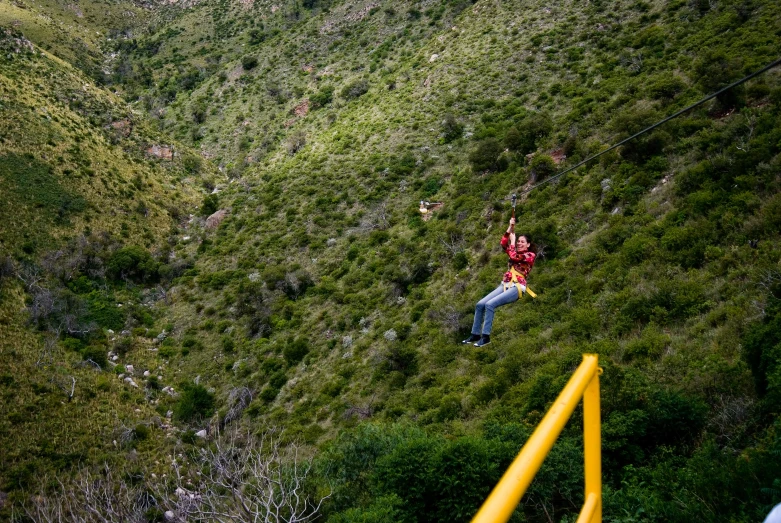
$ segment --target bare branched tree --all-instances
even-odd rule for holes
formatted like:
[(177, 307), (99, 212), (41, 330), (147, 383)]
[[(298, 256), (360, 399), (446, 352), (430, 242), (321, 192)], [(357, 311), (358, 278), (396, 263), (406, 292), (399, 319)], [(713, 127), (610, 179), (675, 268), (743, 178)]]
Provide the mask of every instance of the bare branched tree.
[(34, 496), (24, 508), (28, 517), (36, 522), (57, 523), (66, 521), (76, 523), (139, 523), (147, 521), (145, 515), (150, 508), (158, 505), (157, 501), (149, 492), (141, 482), (129, 483), (115, 475), (107, 464), (99, 474), (93, 473), (88, 470), (83, 470), (72, 484), (66, 485), (60, 482), (60, 492), (49, 496)]
[(771, 298), (776, 298), (775, 294), (781, 286), (781, 272), (776, 270), (765, 270), (762, 275), (758, 283), (758, 285), (766, 291)]
[(167, 496), (167, 517), (175, 521), (197, 521), (201, 520), (226, 522), (262, 521), (268, 523), (292, 523), (312, 521), (318, 517), (322, 504), (330, 495), (314, 495), (308, 487), (308, 479), (312, 466), (312, 461), (301, 456), (299, 447), (295, 444), (283, 447), (280, 443), (280, 432), (267, 431), (259, 437), (238, 430), (234, 430), (218, 438), (210, 447), (200, 449), (196, 465), (201, 474), (193, 477), (184, 474), (175, 461), (177, 484), (174, 497)]
[(391, 211), (386, 201), (381, 203), (374, 209), (366, 214), (360, 221), (359, 226), (349, 230), (352, 232), (356, 232), (363, 233), (378, 230), (387, 230), (390, 226)]
[(53, 365), (55, 361), (55, 353), (58, 347), (57, 342), (60, 334), (58, 330), (57, 332), (51, 333), (44, 337), (42, 349), (36, 362), (36, 366), (43, 367)]
[(57, 374), (53, 374), (50, 378), (50, 382), (62, 391), (66, 396), (69, 402), (71, 401), (75, 393), (76, 380), (74, 376), (70, 375), (65, 376), (61, 376)]
[(153, 512), (171, 522), (199, 521), (222, 522), (304, 523), (318, 519), (324, 501), (331, 495), (317, 495), (309, 482), (312, 460), (302, 456), (300, 446), (294, 445), (282, 446), (279, 431), (268, 431), (259, 437), (236, 430), (220, 437), (191, 459), (179, 454), (172, 461), (174, 472), (172, 479), (159, 479), (153, 474), (127, 479), (127, 475), (106, 465), (98, 474), (86, 469), (81, 471), (72, 483), (65, 484), (60, 479), (58, 493), (33, 496), (23, 509), (29, 519), (37, 522), (112, 523), (146, 523)]
[(24, 264), (17, 269), (16, 274), (18, 279), (23, 282), (28, 292), (30, 292), (35, 288), (39, 287), (40, 282), (44, 279), (45, 275), (42, 269), (38, 265), (32, 264)]
[(451, 232), (448, 240), (440, 235), (438, 238), (452, 256), (454, 256), (460, 252), (464, 250), (464, 245), (465, 243), (463, 235), (459, 233)]

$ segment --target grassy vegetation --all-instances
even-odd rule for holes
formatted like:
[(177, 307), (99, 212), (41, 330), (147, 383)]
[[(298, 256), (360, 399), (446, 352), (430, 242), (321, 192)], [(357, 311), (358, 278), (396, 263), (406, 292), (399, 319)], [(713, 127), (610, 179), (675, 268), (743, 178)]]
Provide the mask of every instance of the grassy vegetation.
[[(458, 344), (469, 330), (474, 303), (496, 284), (505, 264), (497, 243), (510, 215), (508, 196), (577, 162), (778, 57), (780, 16), (769, 1), (670, 2), (660, 1), (545, 5), (539, 2), (307, 2), (234, 4), (217, 0), (157, 10), (146, 34), (120, 40), (111, 85), (147, 114), (113, 113), (123, 106), (107, 93), (84, 96), (79, 104), (49, 101), (44, 116), (30, 93), (61, 80), (38, 55), (27, 56), (37, 75), (21, 76), (18, 61), (1, 71), (6, 112), (0, 184), (15, 200), (2, 236), (14, 264), (47, 258), (41, 237), (83, 230), (129, 231), (121, 244), (89, 240), (95, 255), (66, 273), (46, 269), (63, 314), (31, 318), (47, 333), (68, 314), (101, 327), (88, 336), (61, 336), (57, 346), (79, 361), (112, 350), (119, 364), (168, 369), (161, 380), (145, 379), (146, 397), (131, 387), (118, 398), (141, 409), (133, 427), (154, 411), (191, 430), (167, 441), (153, 433), (137, 449), (141, 466), (162, 470), (155, 460), (174, 440), (188, 448), (206, 445), (192, 431), (240, 423), (254, 429), (274, 425), (321, 451), (317, 480), (334, 488), (324, 513), (328, 521), (467, 521), (565, 383), (584, 352), (598, 353), (602, 367), (605, 518), (614, 521), (759, 521), (779, 498), (779, 321), (781, 238), (781, 83), (777, 69), (540, 189), (518, 202), (518, 222), (542, 251), (528, 282), (540, 297), (499, 310), (491, 345), (480, 349)], [(577, 412), (514, 520), (573, 520), (582, 501), (580, 416)], [(210, 164), (191, 153), (169, 169), (135, 154), (143, 138), (111, 138), (105, 124), (129, 117), (163, 144), (166, 134), (201, 150), (231, 181), (217, 184), (208, 176), (197, 199), (183, 187)], [(179, 183), (195, 217), (176, 231), (172, 220), (133, 220), (103, 212), (118, 204), (171, 216), (164, 184)], [(417, 209), (420, 199), (445, 203), (425, 222)], [(207, 228), (202, 218), (221, 208), (231, 211), (216, 228)], [(7, 276), (2, 288), (20, 303), (22, 289)], [(36, 337), (16, 319), (10, 337)], [(99, 334), (119, 326), (128, 332), (110, 342)], [(37, 192), (23, 203), (19, 191), (34, 179)], [(115, 166), (118, 181), (89, 183)], [(2, 487), (18, 494), (23, 486), (6, 475)], [(19, 451), (12, 470), (29, 465)], [(54, 471), (43, 456), (34, 466)], [(40, 295), (27, 286), (28, 302)], [(161, 391), (170, 384), (180, 396)]]

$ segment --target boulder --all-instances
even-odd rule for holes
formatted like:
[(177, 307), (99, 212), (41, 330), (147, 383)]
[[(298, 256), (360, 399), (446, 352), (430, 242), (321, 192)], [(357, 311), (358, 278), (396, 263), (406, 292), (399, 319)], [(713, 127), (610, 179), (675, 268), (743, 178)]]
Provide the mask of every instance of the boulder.
[(195, 433), (196, 436), (202, 438), (206, 438), (207, 434), (207, 430), (203, 429)]
[(210, 215), (206, 220), (205, 227), (208, 229), (216, 229), (229, 213), (228, 209), (221, 209)]

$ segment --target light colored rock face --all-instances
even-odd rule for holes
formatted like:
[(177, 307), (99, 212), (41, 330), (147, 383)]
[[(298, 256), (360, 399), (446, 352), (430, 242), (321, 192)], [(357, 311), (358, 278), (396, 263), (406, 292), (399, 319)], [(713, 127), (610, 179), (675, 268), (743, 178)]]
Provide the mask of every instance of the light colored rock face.
[(229, 211), (226, 209), (221, 209), (210, 215), (206, 220), (205, 227), (208, 229), (216, 229), (219, 225), (225, 218), (228, 214)]
[(157, 157), (163, 159), (169, 160), (173, 160), (174, 155), (174, 151), (171, 147), (158, 145), (154, 145), (145, 150), (148, 155)]

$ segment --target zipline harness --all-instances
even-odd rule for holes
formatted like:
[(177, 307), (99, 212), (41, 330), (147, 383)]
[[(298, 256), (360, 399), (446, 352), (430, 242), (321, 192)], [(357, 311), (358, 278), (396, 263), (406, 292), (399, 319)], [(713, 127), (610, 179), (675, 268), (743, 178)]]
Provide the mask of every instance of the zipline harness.
[[(536, 294), (528, 288), (528, 285), (524, 286), (518, 282), (519, 277), (525, 281), (525, 276), (516, 270), (514, 266), (510, 267), (511, 278), (509, 282), (503, 282), (503, 290), (505, 291), (514, 286), (518, 292), (518, 300), (523, 297), (524, 292), (528, 293), (532, 298), (536, 298)], [(512, 194), (512, 218), (515, 219), (515, 211), (517, 198), (517, 194)], [(513, 226), (513, 233), (514, 231), (514, 224)]]

